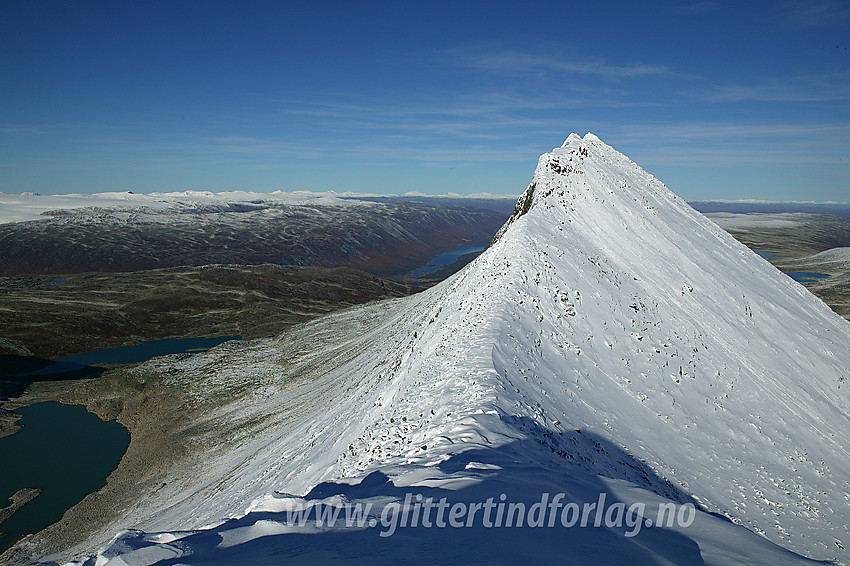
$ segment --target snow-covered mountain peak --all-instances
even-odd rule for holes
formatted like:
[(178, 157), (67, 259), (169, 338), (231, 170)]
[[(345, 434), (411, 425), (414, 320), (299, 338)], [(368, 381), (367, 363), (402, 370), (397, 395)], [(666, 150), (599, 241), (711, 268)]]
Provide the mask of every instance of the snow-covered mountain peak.
[[(632, 217), (641, 215), (645, 211), (654, 215), (658, 206), (672, 206), (695, 218), (704, 219), (654, 177), (624, 155), (589, 132), (583, 137), (572, 132), (562, 146), (540, 156), (532, 181), (519, 199), (512, 216), (497, 234), (495, 240), (500, 240), (510, 225), (534, 208), (554, 222), (581, 222), (598, 214), (604, 217), (615, 218), (625, 215)], [(619, 231), (628, 230), (628, 223), (615, 222)]]
[(530, 188), (537, 195), (535, 200), (549, 196), (592, 192), (600, 196), (629, 191), (641, 193), (648, 189), (673, 195), (659, 183), (651, 183), (655, 179), (627, 157), (602, 141), (595, 134), (587, 133), (583, 138), (574, 133), (567, 138), (563, 145), (540, 157)]
[[(527, 420), (559, 437), (571, 430), (594, 431), (647, 462), (663, 478), (683, 487), (705, 506), (808, 555), (828, 555), (843, 546), (841, 531), (850, 518), (846, 494), (850, 492), (850, 436), (836, 431), (850, 426), (850, 398), (844, 383), (850, 363), (850, 325), (804, 289), (689, 206), (650, 173), (590, 133), (583, 138), (571, 134), (564, 146), (542, 155), (531, 183), (519, 200), (514, 213), (484, 254), (445, 286), (443, 312), (463, 309), (479, 340), (486, 325), (493, 334), (478, 356), (490, 358), (496, 379), (489, 387), (506, 392), (493, 402), (500, 414)], [(620, 475), (632, 462), (585, 454), (597, 473)], [(571, 461), (583, 459), (558, 442), (548, 446)], [(458, 331), (443, 326), (443, 343)], [(814, 426), (806, 432), (795, 424), (802, 420)], [(819, 455), (815, 466), (810, 457), (814, 445)]]
[[(532, 181), (490, 249), (469, 271), (488, 261), (505, 269), (497, 275), (510, 321), (495, 360), (498, 374), (523, 377), (517, 389), (537, 423), (558, 422), (599, 433), (651, 462), (665, 478), (683, 486), (710, 510), (718, 511), (787, 546), (811, 555), (843, 548), (838, 539), (850, 517), (850, 437), (839, 439), (837, 422), (850, 427), (850, 398), (844, 383), (849, 365), (850, 326), (818, 299), (705, 218), (653, 176), (591, 133), (582, 138), (572, 133), (563, 146), (541, 156)], [(805, 433), (794, 422), (819, 423)], [(818, 465), (810, 465), (810, 451), (817, 445)], [(565, 407), (557, 390), (570, 397)]]
[[(275, 512), (282, 494), (307, 496), (323, 482), (354, 497), (348, 487), (378, 476), (385, 479), (374, 495), (395, 495), (395, 488), (466, 490), (483, 470), (506, 492), (527, 481), (541, 491), (552, 491), (542, 479), (553, 473), (556, 485), (568, 485), (572, 478), (608, 478), (646, 494), (698, 505), (764, 536), (775, 544), (810, 557), (844, 560), (850, 514), (850, 401), (846, 382), (850, 359), (850, 325), (815, 297), (686, 204), (655, 177), (593, 135), (572, 135), (563, 146), (541, 156), (530, 186), (489, 248), (460, 272), (425, 292), (397, 301), (350, 310), (313, 321), (239, 359), (223, 348), (182, 363), (189, 384), (213, 367), (216, 383), (251, 383), (244, 400), (230, 405), (246, 441), (231, 452), (220, 451), (205, 460), (204, 478), (193, 478), (191, 497), (180, 492), (139, 518), (142, 528), (174, 531), (200, 528), (226, 517)], [(699, 548), (693, 559), (666, 560), (673, 563), (722, 563), (790, 563), (798, 559), (783, 549), (778, 559), (739, 541), (733, 544), (746, 559), (721, 558), (737, 528), (724, 521), (680, 532)], [(288, 380), (282, 367), (299, 367), (310, 379)], [(659, 538), (655, 550), (662, 554), (676, 538)], [(302, 356), (280, 354), (288, 347)], [(168, 373), (182, 370), (169, 361)]]

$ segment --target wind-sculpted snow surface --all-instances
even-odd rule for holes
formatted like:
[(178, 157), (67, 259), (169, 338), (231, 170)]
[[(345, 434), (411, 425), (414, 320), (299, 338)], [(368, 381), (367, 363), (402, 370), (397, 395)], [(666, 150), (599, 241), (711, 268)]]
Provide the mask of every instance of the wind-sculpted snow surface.
[[(211, 563), (250, 562), (257, 559), (391, 563), (413, 553), (424, 562), (516, 562), (520, 559), (583, 563), (805, 563), (804, 557), (845, 561), (850, 510), (850, 407), (848, 392), (850, 325), (815, 297), (688, 206), (659, 181), (593, 135), (572, 135), (562, 147), (544, 155), (515, 213), (487, 251), (454, 277), (419, 295), (341, 313), (306, 324), (274, 344), (258, 346), (265, 360), (228, 359), (215, 350), (168, 369), (175, 372), (214, 367), (217, 383), (250, 383), (250, 390), (229, 411), (242, 439), (230, 449), (211, 452), (193, 490), (151, 503), (127, 518), (127, 531), (101, 552), (98, 564)], [(660, 503), (700, 507), (691, 524), (645, 528), (635, 535), (599, 514), (601, 526), (493, 528), (474, 522), (467, 528), (397, 528), (392, 536), (381, 537), (383, 508), (404, 502), (407, 493), (462, 502), (536, 501), (559, 492), (575, 504), (598, 501), (646, 504), (648, 518)], [(331, 507), (372, 501), (376, 527), (331, 528), (311, 521), (299, 527), (286, 522), (286, 511), (320, 502)], [(301, 378), (283, 381), (274, 361), (283, 343), (301, 352), (289, 365), (305, 368)]]

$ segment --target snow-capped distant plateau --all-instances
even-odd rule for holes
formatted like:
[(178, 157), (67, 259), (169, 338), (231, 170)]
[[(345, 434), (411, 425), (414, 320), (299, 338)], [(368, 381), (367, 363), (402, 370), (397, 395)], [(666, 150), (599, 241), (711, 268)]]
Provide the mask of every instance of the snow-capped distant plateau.
[(362, 205), (375, 198), (408, 200), (419, 198), (454, 200), (493, 200), (516, 199), (515, 195), (495, 195), (490, 193), (430, 195), (422, 193), (410, 192), (399, 196), (349, 192), (279, 191), (267, 192), (233, 191), (216, 192), (187, 190), (176, 192), (135, 193), (130, 191), (86, 194), (52, 194), (46, 195), (31, 193), (13, 194), (0, 192), (0, 224), (45, 219), (58, 213), (84, 209), (103, 209), (117, 212), (143, 208), (158, 210), (190, 211), (194, 209), (226, 209), (227, 205), (238, 204), (246, 205), (329, 206)]
[(51, 212), (70, 211), (81, 209), (96, 209), (131, 210), (135, 208), (148, 208), (153, 210), (186, 209), (209, 207), (225, 207), (229, 204), (255, 204), (304, 205), (308, 204), (341, 206), (351, 201), (334, 192), (320, 193), (305, 191), (259, 193), (243, 191), (214, 192), (189, 190), (176, 192), (159, 193), (109, 192), (89, 194), (71, 194), (45, 195), (30, 193), (16, 194), (0, 193), (0, 224), (49, 218)]
[(718, 212), (716, 213), (706, 213), (705, 215), (725, 230), (738, 231), (753, 228), (785, 228), (797, 226), (801, 223), (809, 220), (812, 215), (805, 213), (752, 213), (746, 214)]

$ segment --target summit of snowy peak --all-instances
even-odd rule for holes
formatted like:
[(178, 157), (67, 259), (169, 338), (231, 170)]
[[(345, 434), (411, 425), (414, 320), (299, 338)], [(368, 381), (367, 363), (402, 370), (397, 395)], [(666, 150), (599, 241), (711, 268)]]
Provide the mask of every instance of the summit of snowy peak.
[(561, 147), (565, 148), (571, 145), (582, 141), (582, 137), (576, 133), (571, 133), (567, 138), (564, 143)]
[(553, 214), (559, 216), (557, 222), (576, 215), (581, 210), (580, 217), (569, 221), (578, 220), (583, 221), (595, 215), (610, 216), (617, 216), (630, 210), (639, 215), (641, 207), (652, 213), (661, 202), (682, 201), (659, 181), (627, 157), (602, 141), (594, 134), (588, 133), (583, 137), (571, 132), (562, 146), (541, 155), (531, 183), (519, 198), (513, 214), (496, 235), (493, 242), (500, 240), (513, 223), (533, 209), (555, 221)]
[(685, 204), (658, 180), (620, 152), (605, 143), (593, 133), (588, 133), (583, 137), (571, 132), (562, 146), (541, 155), (531, 183), (519, 199), (513, 215), (497, 234), (495, 240), (500, 240), (510, 224), (533, 209), (553, 220), (552, 214), (559, 215), (558, 222), (577, 215), (582, 218), (572, 218), (569, 222), (577, 220), (581, 222), (595, 215), (608, 217), (631, 213), (640, 216), (642, 209), (654, 215), (657, 208), (671, 202), (676, 202), (676, 208)]
[[(631, 162), (612, 147), (605, 143), (593, 133), (588, 132), (583, 138), (575, 133), (571, 133), (562, 145), (541, 156), (535, 176), (539, 175), (541, 168), (548, 166), (555, 174), (564, 174), (565, 167), (561, 166), (564, 162), (573, 162), (573, 166), (568, 168), (567, 173), (579, 171), (580, 160), (593, 159), (611, 162), (614, 155), (625, 158), (624, 162)], [(554, 162), (557, 166), (551, 167)]]
[(583, 137), (573, 131), (567, 138), (561, 147), (562, 149), (567, 148), (571, 146), (577, 146), (582, 144), (582, 142), (591, 143), (604, 143), (599, 137), (594, 134), (589, 132)]

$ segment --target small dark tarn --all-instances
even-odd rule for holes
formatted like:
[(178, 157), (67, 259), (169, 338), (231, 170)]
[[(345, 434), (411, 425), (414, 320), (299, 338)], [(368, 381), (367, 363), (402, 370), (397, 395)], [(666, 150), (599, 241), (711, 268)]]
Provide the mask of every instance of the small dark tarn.
[(140, 344), (94, 351), (58, 358), (52, 360), (30, 356), (0, 355), (0, 399), (19, 397), (32, 382), (86, 379), (95, 378), (107, 370), (97, 365), (116, 365), (140, 363), (155, 357), (176, 353), (205, 351), (226, 341), (242, 339), (239, 335), (146, 341)]
[(204, 337), (169, 339), (148, 341), (135, 345), (112, 348), (57, 358), (55, 362), (66, 362), (86, 365), (109, 364), (121, 364), (140, 363), (154, 357), (178, 353), (204, 351), (229, 340), (241, 340), (241, 335), (230, 335), (208, 338)]
[(825, 279), (830, 277), (830, 275), (826, 274), (806, 272), (790, 272), (786, 274), (796, 281), (803, 283), (811, 283), (816, 282), (821, 279)]

